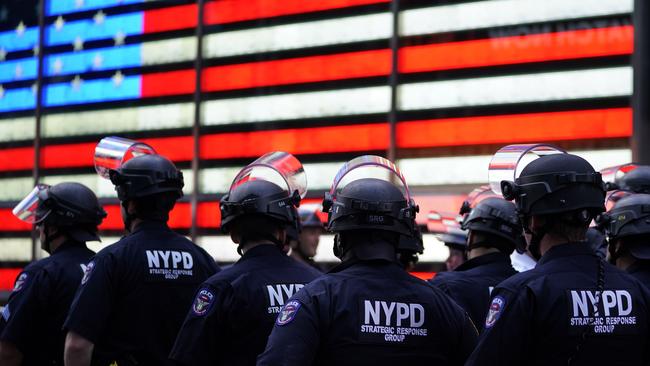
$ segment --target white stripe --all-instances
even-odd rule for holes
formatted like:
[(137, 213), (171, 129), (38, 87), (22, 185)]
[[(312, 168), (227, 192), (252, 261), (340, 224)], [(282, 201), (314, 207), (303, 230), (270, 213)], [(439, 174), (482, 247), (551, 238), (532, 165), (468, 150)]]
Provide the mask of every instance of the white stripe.
[[(447, 157), (400, 159), (398, 164), (409, 186), (438, 186), (468, 184), (484, 185), (488, 183), (488, 168), (492, 155), (478, 155), (476, 156)], [(632, 155), (630, 149), (608, 149), (604, 150), (593, 150), (569, 151), (586, 159), (598, 170), (605, 167), (623, 164), (631, 161)]]
[(400, 16), (401, 34), (406, 36), (424, 34), (447, 32), (531, 23), (600, 16), (612, 14), (629, 13), (633, 11), (633, 0), (494, 0), (490, 1), (480, 1), (461, 4), (431, 7), (404, 11)]
[(399, 108), (403, 110), (410, 110), (457, 107), (527, 102), (541, 102), (545, 101), (603, 97), (626, 96), (632, 94), (632, 67), (627, 67), (610, 68), (505, 76), (418, 83), (401, 85), (398, 90)]
[(20, 201), (25, 197), (33, 190), (34, 186), (34, 182), (32, 177), (21, 177), (19, 178), (6, 178), (0, 179), (0, 187), (3, 187), (0, 190), (0, 201)]
[(195, 37), (186, 37), (174, 39), (142, 43), (141, 48), (142, 65), (144, 66), (195, 60), (196, 56), (197, 41)]
[[(230, 236), (204, 236), (197, 238), (197, 243), (219, 262), (223, 263), (236, 262), (240, 257), (236, 251), (237, 246), (231, 241)], [(424, 254), (420, 256), (420, 262), (444, 262), (449, 254), (448, 248), (431, 234), (424, 234), (423, 237), (425, 249)], [(316, 256), (313, 258), (318, 262), (339, 262), (339, 259), (335, 257), (332, 251), (332, 245), (334, 236), (330, 234), (326, 234), (321, 236)]]
[(33, 140), (35, 135), (35, 117), (27, 117), (25, 118), (19, 118), (0, 120), (0, 129), (3, 133), (0, 133), (0, 142), (28, 140)]
[(106, 134), (123, 132), (173, 128), (191, 127), (193, 123), (194, 108), (192, 103), (184, 103), (153, 106), (115, 109), (57, 114), (50, 114), (43, 117), (42, 133), (44, 137), (74, 136), (92, 134)]
[(256, 97), (238, 98), (208, 101), (202, 104), (203, 125), (215, 125), (282, 120), (373, 113), (383, 113), (388, 111), (390, 104), (390, 88), (386, 86), (375, 87), (277, 95)]
[(217, 33), (206, 35), (204, 49), (205, 57), (220, 57), (267, 52), (311, 47), (390, 38), (391, 32), (391, 16), (388, 12), (379, 14), (366, 15), (327, 20), (291, 24), (260, 28)]
[(4, 238), (0, 240), (0, 257), (2, 261), (31, 261), (31, 253), (32, 243), (31, 239), (27, 238)]

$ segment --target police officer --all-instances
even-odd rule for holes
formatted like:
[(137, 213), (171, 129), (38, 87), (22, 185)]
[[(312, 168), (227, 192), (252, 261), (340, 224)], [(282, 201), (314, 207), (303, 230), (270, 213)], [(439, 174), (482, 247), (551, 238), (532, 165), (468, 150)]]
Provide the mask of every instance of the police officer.
[(606, 232), (610, 240), (609, 252), (610, 256), (610, 263), (614, 264), (619, 268), (626, 271), (650, 288), (650, 194), (632, 194), (620, 199), (608, 213), (604, 215), (607, 219)]
[(650, 166), (641, 165), (636, 167), (624, 175), (623, 175), (621, 179), (617, 180), (615, 184), (612, 188), (615, 188), (624, 191), (636, 193), (643, 193), (650, 194)]
[[(575, 155), (560, 153), (543, 155), (526, 165), (514, 181), (501, 181), (501, 188), (506, 199), (514, 199), (526, 231), (529, 251), (540, 260), (534, 269), (513, 276), (498, 285), (492, 293), (492, 299), (478, 346), (466, 365), (610, 365), (641, 365), (648, 361), (648, 311), (650, 300), (642, 284), (599, 258), (584, 240), (588, 225), (595, 216), (604, 210), (604, 193), (602, 178), (587, 161)], [(511, 146), (502, 150), (512, 150)]]
[[(297, 208), (306, 187), (289, 184), (284, 187), (278, 185), (280, 181), (295, 182), (304, 173), (298, 159), (287, 153), (277, 152), (267, 154), (241, 171), (234, 181), (228, 194), (221, 200), (222, 230), (230, 235), (234, 243), (238, 244), (238, 252), (243, 256), (234, 265), (211, 277), (201, 285), (178, 336), (170, 357), (182, 365), (254, 365), (257, 355), (263, 351), (274, 321), (282, 306), (293, 294), (321, 274), (312, 267), (288, 257), (283, 250), (286, 243), (286, 230), (288, 226), (298, 227)], [(272, 179), (264, 169), (277, 163), (277, 172), (283, 179)], [(290, 165), (294, 170), (282, 170)]]
[(468, 260), (451, 272), (442, 272), (432, 279), (431, 283), (445, 292), (467, 311), (474, 322), (480, 329), (487, 313), (487, 308), (490, 302), (490, 293), (495, 286), (507, 278), (517, 273), (512, 267), (510, 257), (515, 249), (523, 250), (525, 246), (521, 225), (514, 204), (498, 197), (486, 197), (471, 208), (468, 200), (460, 214), (467, 214), (461, 226), (469, 232), (468, 243)]
[(51, 255), (29, 265), (18, 276), (8, 304), (4, 308), (0, 322), (0, 365), (63, 365), (63, 349), (65, 334), (61, 329), (74, 295), (83, 275), (85, 266), (95, 253), (86, 247), (86, 241), (98, 241), (97, 228), (106, 215), (93, 192), (85, 186), (78, 183), (66, 182), (51, 186), (43, 184), (39, 185), (22, 201), (17, 205), (13, 212), (21, 220), (29, 223), (36, 224), (42, 249)]
[[(474, 346), (477, 333), (467, 314), (441, 291), (408, 274), (397, 261), (396, 252), (400, 236), (413, 236), (417, 206), (410, 198), (406, 184), (396, 167), (386, 159), (373, 156), (363, 156), (346, 163), (339, 172), (323, 205), (329, 214), (328, 229), (336, 234), (333, 253), (342, 260), (342, 264), (306, 286), (287, 303), (278, 316), (264, 353), (258, 357), (258, 365), (356, 365), (415, 364), (462, 365)], [(401, 184), (402, 190), (388, 180), (376, 179), (378, 175), (365, 170), (378, 169), (384, 173), (388, 170)]]
[(116, 169), (110, 170), (110, 178), (121, 202), (122, 216), (128, 234), (119, 241), (100, 251), (89, 264), (64, 325), (68, 331), (65, 347), (65, 365), (90, 365), (92, 356), (93, 365), (169, 365), (168, 355), (187, 309), (199, 284), (219, 270), (213, 259), (202, 249), (181, 235), (174, 233), (167, 225), (169, 213), (182, 195), (183, 176), (171, 161), (160, 155), (148, 154), (134, 157)]
[(290, 245), (291, 249), (290, 256), (294, 259), (305, 264), (312, 266), (320, 271), (320, 268), (313, 258), (316, 254), (320, 239), (320, 237), (324, 230), (323, 224), (317, 214), (318, 205), (314, 207), (298, 207), (298, 213), (300, 224), (300, 230), (295, 240), (290, 240)]
[(467, 235), (464, 233), (458, 232), (460, 233), (452, 233), (438, 234), (435, 236), (449, 248), (449, 255), (445, 262), (447, 271), (453, 271), (467, 260)]

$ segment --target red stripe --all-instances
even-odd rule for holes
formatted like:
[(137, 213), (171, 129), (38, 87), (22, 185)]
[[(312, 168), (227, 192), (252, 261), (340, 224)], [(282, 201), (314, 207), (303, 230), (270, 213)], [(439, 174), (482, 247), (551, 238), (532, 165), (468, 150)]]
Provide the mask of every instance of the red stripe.
[(432, 279), (437, 274), (434, 272), (410, 272), (410, 274), (418, 278), (426, 281)]
[(193, 69), (188, 70), (183, 70), (146, 74), (142, 74), (141, 95), (142, 98), (187, 94), (194, 93), (195, 81), (195, 73)]
[(561, 141), (585, 139), (619, 138), (632, 136), (632, 112), (631, 108), (606, 109), (511, 115), (441, 119), (402, 122), (397, 125), (397, 143), (399, 148), (413, 148), (468, 145), (489, 144), (502, 144), (547, 141)]
[(145, 34), (189, 28), (193, 28), (196, 26), (198, 18), (197, 8), (196, 4), (178, 6), (170, 7), (159, 9), (144, 11), (144, 20), (143, 31)]
[[(220, 221), (220, 212), (218, 202), (200, 202), (197, 208), (197, 225), (201, 228), (218, 228)], [(191, 205), (185, 202), (181, 202), (176, 204), (170, 215), (168, 225), (174, 229), (189, 229), (191, 226)], [(104, 230), (119, 231), (124, 229), (119, 205), (105, 205), (104, 208), (108, 215), (100, 227), (100, 230)]]
[(347, 53), (323, 56), (317, 56), (222, 66), (207, 68), (204, 73), (202, 91), (215, 91), (258, 87), (333, 80), (388, 75), (391, 67), (391, 51), (387, 49)]
[(32, 170), (34, 163), (34, 151), (33, 147), (25, 147), (21, 148), (9, 148), (0, 150), (0, 170), (6, 171), (23, 170)]
[(306, 13), (348, 7), (378, 3), (386, 3), (390, 0), (219, 0), (210, 2), (205, 5), (205, 13), (204, 20), (206, 24), (221, 24), (249, 20), (260, 19), (286, 15)]
[(0, 231), (29, 231), (32, 229), (32, 225), (24, 222), (15, 217), (12, 212), (12, 208), (0, 208)]
[(280, 150), (296, 154), (310, 154), (378, 150), (385, 150), (388, 146), (389, 129), (387, 124), (373, 124), (326, 127), (229, 133), (201, 136), (201, 159), (220, 159), (240, 157), (257, 157), (269, 151)]
[(615, 27), (581, 30), (512, 37), (508, 37), (407, 47), (400, 50), (399, 65), (400, 72), (406, 73), (499, 65), (604, 56), (632, 54), (633, 49), (633, 26), (620, 26)]
[(15, 280), (22, 270), (21, 268), (2, 268), (0, 271), (0, 290), (5, 291), (11, 291), (14, 286)]

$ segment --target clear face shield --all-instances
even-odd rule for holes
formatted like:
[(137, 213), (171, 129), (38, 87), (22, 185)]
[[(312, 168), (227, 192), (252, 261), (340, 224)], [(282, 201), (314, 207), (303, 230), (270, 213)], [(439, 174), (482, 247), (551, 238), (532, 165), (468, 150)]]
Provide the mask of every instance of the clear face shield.
[(110, 179), (110, 171), (116, 171), (125, 163), (131, 159), (138, 156), (150, 154), (156, 154), (156, 151), (150, 146), (144, 143), (128, 139), (112, 136), (103, 138), (97, 145), (95, 149), (94, 164), (96, 172), (102, 177), (106, 179)]
[(229, 190), (231, 192), (238, 187), (248, 182), (259, 180), (272, 183), (286, 190), (288, 196), (296, 196), (300, 198), (304, 198), (307, 192), (307, 180), (305, 171), (300, 161), (291, 154), (284, 152), (272, 152), (264, 155), (242, 169), (234, 179)]
[(506, 182), (514, 183), (526, 166), (541, 156), (566, 153), (565, 151), (552, 145), (542, 144), (523, 144), (521, 145), (508, 145), (498, 150), (490, 161), (488, 173), (489, 185), (492, 191), (498, 195), (502, 195), (507, 199), (511, 199), (506, 196), (511, 192), (507, 192), (512, 186)]
[(44, 207), (40, 204), (48, 198), (50, 186), (45, 184), (39, 184), (21, 201), (16, 205), (12, 211), (13, 214), (20, 220), (30, 224), (37, 224), (45, 220), (53, 209)]

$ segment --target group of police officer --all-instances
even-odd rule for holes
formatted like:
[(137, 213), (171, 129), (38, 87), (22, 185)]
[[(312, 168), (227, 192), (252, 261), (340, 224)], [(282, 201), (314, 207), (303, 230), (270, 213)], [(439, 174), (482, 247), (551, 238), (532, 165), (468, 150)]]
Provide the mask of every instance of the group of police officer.
[[(0, 320), (0, 365), (367, 365), (390, 364), (483, 365), (650, 365), (650, 168), (641, 166), (629, 173), (612, 199), (613, 207), (605, 213), (606, 190), (601, 175), (584, 159), (567, 153), (543, 155), (525, 165), (515, 179), (500, 181), (501, 196), (485, 189), (474, 193), (462, 207), (462, 227), (469, 231), (462, 255), (468, 260), (426, 282), (406, 272), (424, 248), (415, 217), (419, 210), (399, 169), (392, 162), (377, 156), (357, 157), (342, 166), (321, 206), (328, 216), (327, 229), (335, 234), (333, 250), (342, 263), (323, 275), (311, 260), (316, 250), (308, 227), (320, 230), (320, 221), (314, 212), (299, 214), (298, 207), (307, 190), (303, 167), (293, 155), (281, 152), (267, 153), (241, 170), (220, 202), (222, 230), (230, 236), (242, 258), (222, 271), (205, 251), (167, 226), (170, 212), (182, 194), (183, 176), (171, 161), (149, 149), (131, 149), (139, 144), (118, 138), (108, 142), (128, 148), (113, 163), (103, 158), (106, 169), (97, 169), (115, 185), (127, 236), (95, 254), (85, 246), (87, 241), (99, 240), (98, 228), (106, 214), (92, 191), (79, 183), (38, 186), (13, 210), (18, 218), (36, 225), (42, 246), (51, 256), (28, 265), (20, 274)], [(533, 270), (517, 273), (509, 258), (515, 251), (538, 260)], [(592, 222), (609, 240), (607, 261), (602, 256), (603, 240), (586, 235)]]

